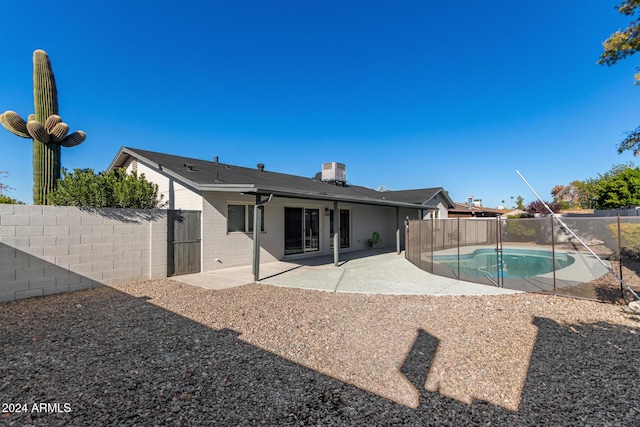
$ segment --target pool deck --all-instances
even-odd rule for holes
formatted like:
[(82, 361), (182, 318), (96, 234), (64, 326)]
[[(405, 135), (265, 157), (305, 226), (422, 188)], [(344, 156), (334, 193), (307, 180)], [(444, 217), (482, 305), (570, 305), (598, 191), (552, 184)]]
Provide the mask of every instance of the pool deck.
[[(382, 249), (372, 249), (341, 254), (341, 261), (338, 267), (334, 266), (332, 256), (323, 256), (293, 260), (264, 263), (260, 266), (260, 278), (259, 283), (277, 286), (317, 290), (331, 292), (341, 292), (375, 294), (413, 295), (494, 295), (518, 293), (518, 291), (442, 277), (423, 271), (405, 259), (404, 253), (399, 254)], [(209, 272), (175, 276), (172, 279), (193, 285), (215, 290), (247, 285), (254, 283), (251, 266), (217, 270)]]
[[(555, 271), (555, 289), (564, 288), (591, 281), (608, 273), (608, 269), (597, 259), (591, 253), (572, 250), (556, 250), (556, 253), (561, 253), (566, 254), (575, 260), (571, 265)], [(509, 288), (527, 292), (552, 292), (554, 289), (554, 272), (523, 278), (504, 278), (504, 286)], [(519, 245), (503, 245), (503, 250), (514, 249), (525, 251), (543, 251), (550, 252), (551, 248), (547, 246)], [(494, 246), (469, 246), (460, 248), (460, 255), (467, 255), (471, 254), (475, 251), (483, 249), (494, 249)], [(454, 248), (435, 252), (434, 255), (457, 255), (458, 249)], [(423, 259), (428, 262), (431, 260), (423, 253)]]

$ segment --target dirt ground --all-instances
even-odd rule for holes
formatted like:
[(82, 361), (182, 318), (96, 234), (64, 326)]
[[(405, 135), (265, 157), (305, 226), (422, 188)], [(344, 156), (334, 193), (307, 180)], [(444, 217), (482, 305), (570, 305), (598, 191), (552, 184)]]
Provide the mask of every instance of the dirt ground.
[[(609, 273), (597, 279), (577, 285), (566, 289), (567, 295), (591, 299), (618, 304), (625, 304), (635, 299), (629, 290), (613, 275), (613, 274)], [(622, 279), (636, 294), (640, 293), (640, 260), (623, 260), (622, 271)], [(614, 260), (610, 260), (611, 268), (618, 275), (620, 275), (620, 261)]]

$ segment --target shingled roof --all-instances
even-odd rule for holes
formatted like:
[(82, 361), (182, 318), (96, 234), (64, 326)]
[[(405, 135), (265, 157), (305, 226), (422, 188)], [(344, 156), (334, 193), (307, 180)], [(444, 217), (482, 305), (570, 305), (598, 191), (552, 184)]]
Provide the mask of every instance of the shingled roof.
[(455, 204), (449, 197), (447, 192), (441, 187), (437, 187), (435, 188), (428, 188), (408, 190), (387, 191), (385, 194), (391, 199), (408, 203), (421, 204), (427, 206), (432, 206), (431, 202), (438, 194), (442, 194), (445, 199), (450, 205), (449, 207), (453, 207)]
[(365, 187), (353, 185), (341, 186), (315, 179), (269, 171), (167, 154), (127, 147), (122, 147), (108, 169), (123, 167), (131, 157), (172, 177), (195, 191), (208, 191), (239, 192), (247, 194), (257, 194), (309, 199), (339, 201), (397, 207), (422, 208), (424, 200), (416, 199), (417, 191), (427, 195), (432, 194), (432, 189), (380, 192)]

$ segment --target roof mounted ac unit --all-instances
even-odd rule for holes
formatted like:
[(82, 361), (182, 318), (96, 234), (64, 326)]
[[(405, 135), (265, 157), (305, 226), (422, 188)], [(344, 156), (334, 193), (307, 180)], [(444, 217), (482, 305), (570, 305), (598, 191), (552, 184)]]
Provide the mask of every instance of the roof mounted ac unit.
[(346, 182), (346, 169), (345, 165), (340, 163), (334, 162), (327, 163), (322, 163), (322, 181), (339, 182)]

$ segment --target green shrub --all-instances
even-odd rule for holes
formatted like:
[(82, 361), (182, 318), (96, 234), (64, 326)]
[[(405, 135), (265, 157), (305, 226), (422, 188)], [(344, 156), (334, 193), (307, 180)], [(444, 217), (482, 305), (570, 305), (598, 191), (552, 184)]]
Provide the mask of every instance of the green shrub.
[[(640, 224), (624, 223), (620, 223), (620, 246), (622, 254), (628, 257), (636, 258), (640, 258)], [(618, 224), (608, 224), (609, 233), (617, 240), (618, 238)]]
[(517, 242), (528, 242), (535, 241), (538, 231), (538, 221), (529, 221), (521, 219), (514, 219), (510, 220), (508, 219), (505, 226), (506, 236), (506, 240)]
[(22, 202), (4, 195), (0, 195), (0, 204), (25, 204)]
[(63, 172), (63, 178), (59, 181), (58, 185), (51, 198), (53, 204), (65, 206), (76, 206), (96, 208), (108, 207), (117, 208), (125, 208), (148, 209), (156, 208), (162, 206), (161, 197), (158, 199), (158, 186), (145, 180), (144, 174), (139, 176), (135, 173), (127, 174), (122, 168), (96, 174), (92, 169), (76, 169), (71, 173)]

